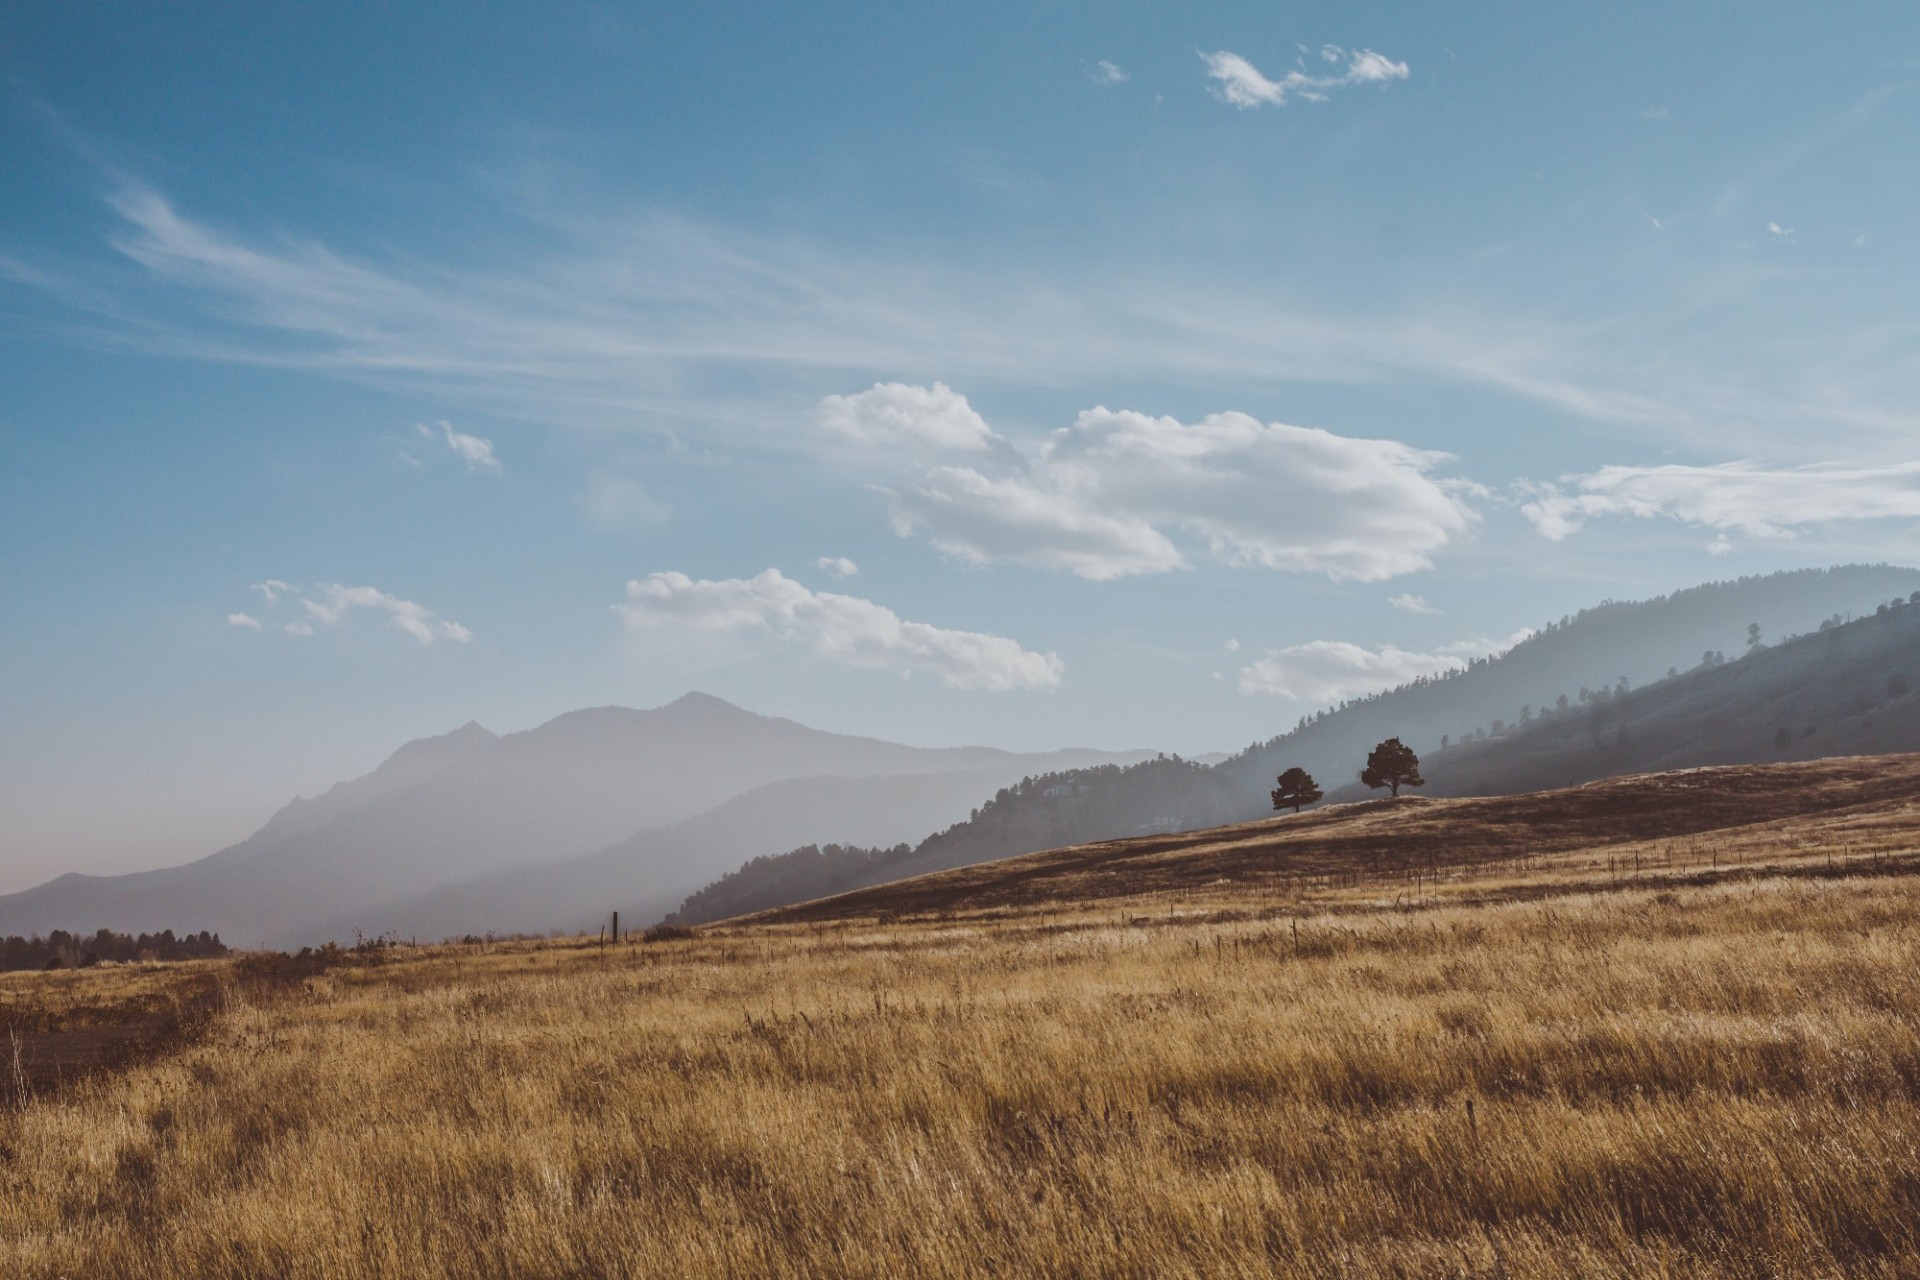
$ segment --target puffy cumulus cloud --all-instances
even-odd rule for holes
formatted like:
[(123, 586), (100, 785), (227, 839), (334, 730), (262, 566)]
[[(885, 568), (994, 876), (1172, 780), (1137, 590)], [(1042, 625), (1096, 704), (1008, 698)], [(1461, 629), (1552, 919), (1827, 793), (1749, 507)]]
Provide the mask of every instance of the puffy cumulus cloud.
[(1920, 461), (1874, 468), (1829, 464), (1792, 468), (1767, 467), (1747, 460), (1713, 465), (1609, 466), (1589, 474), (1563, 477), (1561, 483), (1522, 485), (1522, 512), (1544, 537), (1558, 542), (1580, 529), (1586, 520), (1608, 516), (1672, 519), (1722, 534), (1711, 546), (1732, 549), (1724, 534), (1735, 532), (1762, 538), (1791, 538), (1803, 527), (1844, 521), (1920, 518)]
[(837, 578), (843, 579), (857, 576), (860, 571), (857, 563), (846, 557), (823, 557), (816, 560), (816, 567)]
[(637, 630), (685, 629), (714, 632), (760, 631), (809, 646), (816, 655), (845, 666), (932, 674), (952, 688), (974, 690), (1048, 689), (1059, 686), (1065, 668), (1055, 654), (1034, 652), (1005, 637), (947, 629), (904, 620), (885, 607), (865, 599), (808, 589), (771, 568), (749, 579), (697, 580), (678, 572), (658, 572), (628, 583), (625, 600), (614, 607), (628, 626)]
[(1188, 562), (1167, 536), (1137, 515), (1110, 513), (1099, 508), (1098, 496), (1029, 477), (993, 479), (971, 468), (938, 467), (908, 488), (892, 493), (894, 528), (902, 537), (922, 533), (940, 550), (977, 565), (1003, 561), (1071, 572), (1096, 581), (1189, 567)]
[(1203, 540), (1215, 558), (1230, 565), (1324, 574), (1336, 580), (1377, 581), (1431, 566), (1431, 557), (1478, 519), (1454, 488), (1428, 474), (1452, 457), (1391, 441), (1342, 437), (1323, 430), (1260, 421), (1241, 413), (1216, 413), (1195, 424), (1101, 407), (1082, 412), (1073, 426), (1056, 432), (1028, 465), (1012, 474), (991, 476), (971, 467), (943, 466), (890, 493), (896, 532), (923, 535), (944, 551), (977, 564), (1001, 561), (1060, 569), (1097, 581), (1190, 567), (1167, 530), (1178, 530)]
[(1416, 677), (1465, 668), (1466, 660), (1455, 655), (1414, 653), (1390, 644), (1371, 649), (1349, 642), (1319, 640), (1275, 650), (1239, 671), (1238, 688), (1243, 694), (1271, 694), (1311, 703), (1333, 702), (1356, 695), (1372, 693), (1406, 683)]
[(1433, 606), (1424, 596), (1410, 593), (1406, 593), (1389, 597), (1388, 603), (1394, 608), (1404, 612), (1423, 615), (1438, 615), (1441, 611)]
[(416, 433), (429, 443), (441, 444), (464, 462), (469, 472), (480, 470), (499, 472), (503, 469), (490, 440), (456, 431), (449, 422), (442, 420), (432, 425), (420, 424), (416, 426)]
[(992, 450), (996, 437), (983, 419), (959, 393), (940, 381), (929, 387), (899, 383), (877, 383), (869, 390), (849, 395), (830, 395), (818, 402), (815, 420), (823, 430), (855, 443), (870, 445), (910, 445), (957, 451), (980, 452)]
[(393, 627), (411, 636), (424, 646), (442, 640), (463, 644), (471, 642), (471, 632), (461, 624), (440, 618), (431, 610), (416, 602), (400, 598), (371, 587), (350, 587), (339, 584), (326, 584), (300, 601), (312, 621), (329, 626), (342, 625), (354, 611), (367, 611), (385, 616)]
[(1348, 51), (1329, 44), (1318, 52), (1322, 62), (1336, 64), (1344, 60), (1346, 64), (1344, 71), (1315, 75), (1297, 65), (1275, 81), (1264, 75), (1245, 58), (1228, 50), (1201, 54), (1216, 97), (1240, 109), (1253, 109), (1264, 105), (1283, 106), (1292, 98), (1324, 102), (1330, 90), (1354, 85), (1383, 83), (1409, 77), (1409, 66), (1367, 49)]
[(229, 626), (256, 631), (260, 631), (264, 628), (261, 620), (243, 612), (233, 612), (226, 615), (226, 622)]

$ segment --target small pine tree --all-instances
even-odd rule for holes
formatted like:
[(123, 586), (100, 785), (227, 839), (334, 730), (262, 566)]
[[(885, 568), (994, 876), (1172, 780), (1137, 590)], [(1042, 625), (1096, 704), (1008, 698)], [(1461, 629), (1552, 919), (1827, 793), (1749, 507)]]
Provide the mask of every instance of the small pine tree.
[(1388, 788), (1396, 798), (1402, 785), (1417, 787), (1424, 786), (1424, 781), (1419, 772), (1419, 762), (1416, 754), (1396, 737), (1378, 744), (1368, 756), (1366, 766), (1360, 773), (1360, 780), (1371, 789)]
[(1280, 810), (1290, 807), (1297, 815), (1304, 805), (1309, 805), (1320, 801), (1324, 794), (1310, 774), (1300, 767), (1291, 767), (1277, 777), (1278, 788), (1270, 792), (1274, 810)]

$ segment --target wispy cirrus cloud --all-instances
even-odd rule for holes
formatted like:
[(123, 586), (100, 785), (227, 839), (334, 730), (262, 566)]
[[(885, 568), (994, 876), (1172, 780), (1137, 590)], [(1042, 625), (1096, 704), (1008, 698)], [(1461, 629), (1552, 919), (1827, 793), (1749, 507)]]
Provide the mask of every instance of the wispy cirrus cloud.
[(835, 593), (814, 591), (771, 568), (748, 579), (698, 580), (674, 571), (659, 572), (628, 582), (625, 599), (613, 607), (628, 627), (638, 631), (687, 630), (697, 632), (766, 634), (805, 646), (821, 658), (844, 666), (933, 675), (955, 689), (995, 691), (1050, 689), (1060, 685), (1065, 667), (1055, 654), (1030, 651), (1009, 638), (904, 620), (891, 610), (870, 600)]
[(1433, 556), (1468, 530), (1477, 518), (1455, 488), (1430, 474), (1452, 458), (1395, 441), (1343, 437), (1321, 429), (1263, 422), (1241, 413), (1215, 413), (1196, 423), (1101, 407), (1082, 412), (1072, 426), (1055, 432), (1014, 462), (986, 471), (971, 466), (938, 465), (889, 492), (897, 533), (923, 536), (946, 553), (976, 564), (1011, 562), (1105, 580), (1191, 567), (1175, 533), (1205, 545), (1216, 561), (1235, 566), (1322, 574), (1336, 580), (1377, 581), (1431, 566)]
[(1343, 71), (1315, 74), (1307, 71), (1305, 59), (1276, 80), (1263, 75), (1253, 64), (1239, 54), (1224, 50), (1201, 54), (1216, 97), (1240, 109), (1252, 109), (1267, 105), (1284, 106), (1289, 100), (1325, 101), (1331, 90), (1363, 84), (1381, 84), (1410, 77), (1410, 67), (1367, 49), (1349, 50), (1329, 44), (1317, 52), (1322, 63), (1346, 63)]
[(1089, 75), (1096, 83), (1107, 86), (1112, 86), (1126, 83), (1130, 78), (1129, 74), (1120, 66), (1108, 60), (1098, 61)]
[[(1147, 272), (1079, 278), (1036, 272), (985, 273), (707, 227), (671, 217), (541, 216), (541, 251), (512, 244), (483, 266), (358, 255), (306, 238), (228, 230), (186, 214), (157, 189), (126, 181), (110, 196), (117, 261), (0, 257), (0, 281), (46, 294), (89, 320), (78, 336), (177, 357), (289, 368), (324, 377), (401, 389), (562, 425), (728, 435), (786, 442), (770, 403), (798, 413), (825, 379), (860, 377), (978, 379), (1053, 386), (1150, 375), (1202, 386), (1224, 379), (1357, 383), (1424, 378), (1484, 387), (1588, 419), (1746, 441), (1765, 431), (1791, 449), (1812, 421), (1890, 441), (1920, 430), (1912, 332), (1892, 324), (1793, 336), (1790, 359), (1766, 332), (1741, 333), (1739, 320), (1760, 310), (1743, 301), (1726, 325), (1703, 325), (1698, 314), (1568, 318), (1498, 309), (1316, 311), (1192, 276), (1170, 281)], [(1340, 74), (1385, 75), (1364, 60)]]

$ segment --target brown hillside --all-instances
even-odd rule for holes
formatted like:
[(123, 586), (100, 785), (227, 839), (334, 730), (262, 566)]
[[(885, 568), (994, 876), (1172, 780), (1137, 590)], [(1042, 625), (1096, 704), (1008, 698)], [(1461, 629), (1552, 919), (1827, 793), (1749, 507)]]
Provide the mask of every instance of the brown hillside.
[(1920, 844), (1920, 753), (1783, 764), (1724, 766), (1620, 777), (1570, 788), (1506, 797), (1439, 799), (1414, 796), (1333, 806), (1303, 814), (1180, 834), (1097, 842), (940, 872), (763, 913), (750, 919), (793, 922), (982, 911), (1325, 877), (1387, 877), (1583, 851), (1605, 860), (1610, 848), (1627, 857), (1641, 844), (1791, 825), (1802, 844), (1907, 851)]

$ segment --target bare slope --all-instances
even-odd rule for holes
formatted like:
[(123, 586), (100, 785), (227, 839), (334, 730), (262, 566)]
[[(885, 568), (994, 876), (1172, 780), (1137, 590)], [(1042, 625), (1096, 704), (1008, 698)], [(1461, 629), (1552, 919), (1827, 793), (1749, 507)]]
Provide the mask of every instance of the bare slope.
[(1572, 788), (1507, 797), (1439, 799), (1413, 796), (1344, 805), (1206, 831), (1080, 845), (921, 876), (764, 913), (758, 920), (799, 922), (881, 916), (951, 915), (1283, 881), (1293, 878), (1451, 868), (1544, 855), (1821, 818), (1892, 824), (1920, 844), (1920, 755), (1909, 754), (1788, 764), (1716, 767), (1616, 778)]

